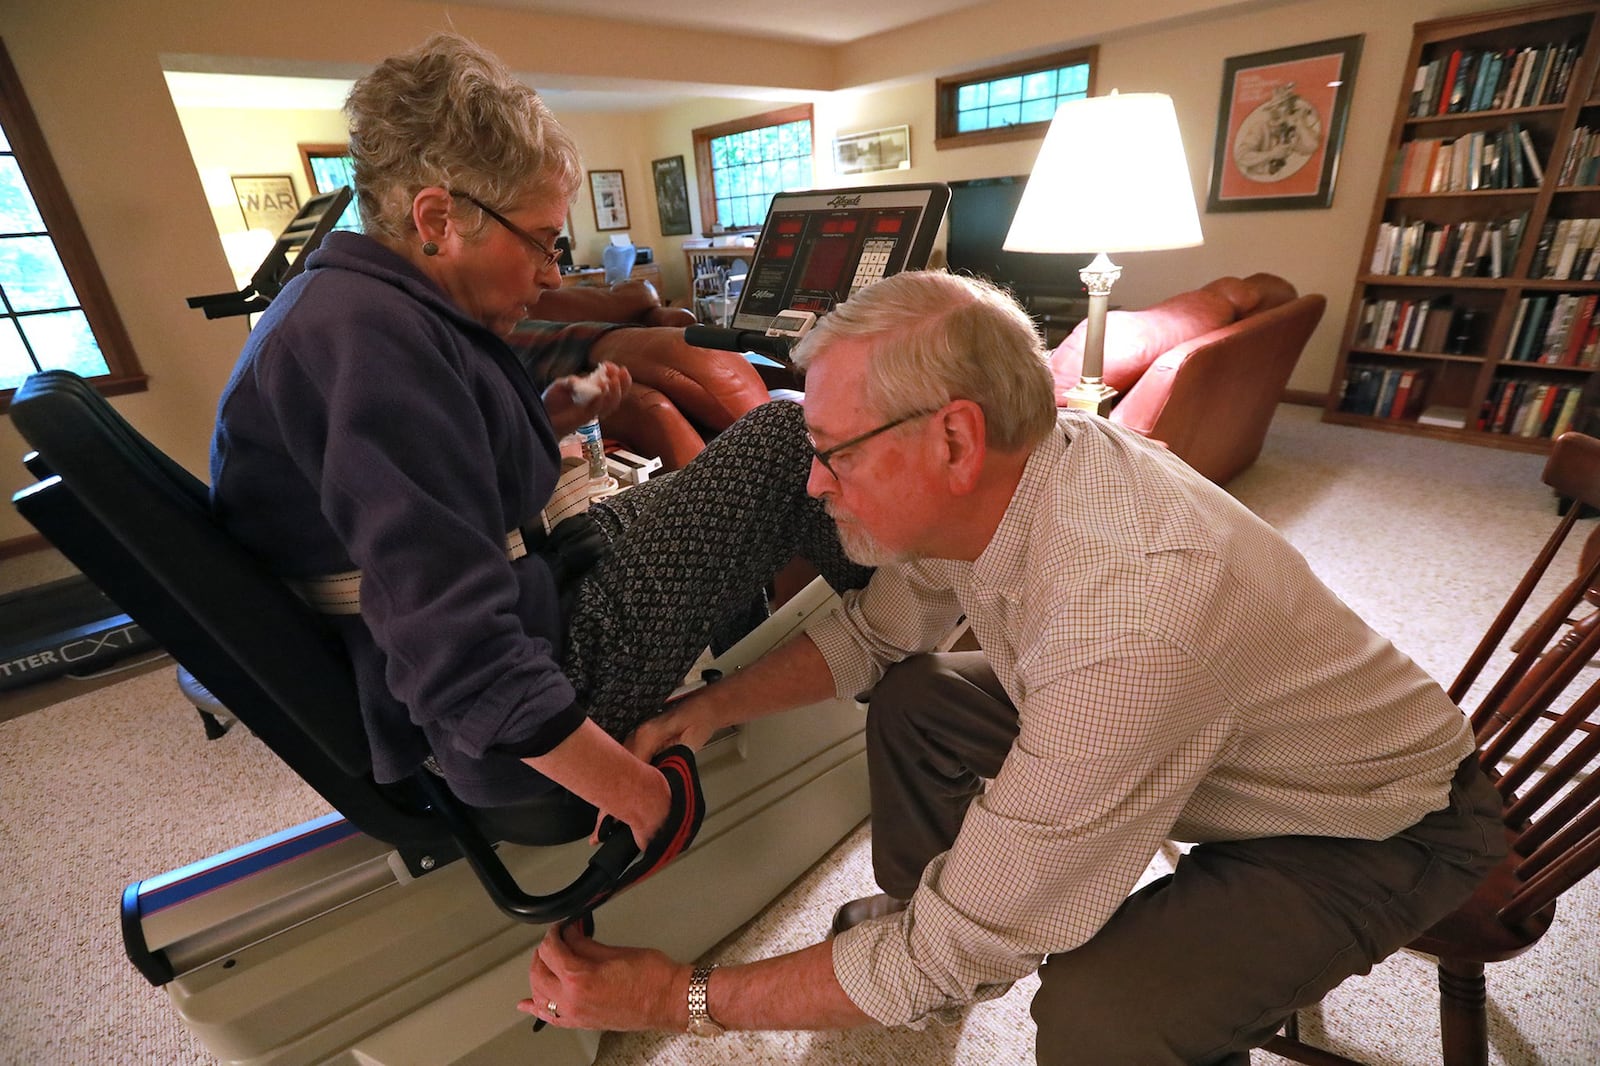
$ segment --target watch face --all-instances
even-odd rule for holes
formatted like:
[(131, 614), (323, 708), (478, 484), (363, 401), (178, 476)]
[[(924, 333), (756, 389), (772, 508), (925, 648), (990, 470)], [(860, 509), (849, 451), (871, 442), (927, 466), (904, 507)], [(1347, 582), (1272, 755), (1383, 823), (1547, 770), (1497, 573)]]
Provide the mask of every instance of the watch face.
[(692, 1035), (699, 1037), (716, 1037), (724, 1035), (725, 1031), (723, 1027), (709, 1018), (691, 1018), (688, 1027), (688, 1032)]

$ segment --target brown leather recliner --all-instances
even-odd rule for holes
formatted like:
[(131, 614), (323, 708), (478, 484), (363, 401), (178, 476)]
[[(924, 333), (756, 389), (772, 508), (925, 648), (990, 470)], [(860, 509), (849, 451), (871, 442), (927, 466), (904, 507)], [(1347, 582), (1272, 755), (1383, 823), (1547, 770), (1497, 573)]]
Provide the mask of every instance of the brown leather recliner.
[(628, 369), (634, 381), (621, 406), (603, 421), (603, 433), (638, 455), (661, 458), (664, 470), (678, 469), (700, 452), (707, 440), (771, 397), (756, 370), (740, 354), (695, 347), (684, 342), (682, 327), (696, 323), (695, 316), (687, 309), (664, 307), (652, 284), (634, 279), (610, 287), (572, 286), (543, 293), (534, 309), (539, 321), (627, 323), (647, 327), (609, 332), (596, 346), (593, 358), (612, 361)]
[[(742, 354), (693, 346), (684, 341), (682, 328), (697, 321), (687, 309), (663, 307), (652, 284), (634, 279), (610, 287), (576, 286), (545, 292), (534, 307), (541, 322), (614, 322), (636, 324), (645, 328), (611, 331), (589, 353), (591, 360), (607, 359), (627, 368), (634, 381), (620, 406), (603, 420), (602, 433), (640, 456), (662, 459), (664, 470), (678, 470), (703, 449), (705, 442), (751, 409), (771, 400), (766, 383)], [(773, 607), (788, 600), (818, 574), (805, 559), (795, 558), (774, 576), (770, 602)]]
[[(1299, 295), (1293, 285), (1277, 275), (1258, 273), (1246, 278), (1224, 277), (1140, 311), (1112, 311), (1107, 314), (1103, 379), (1121, 394), (1108, 417), (1162, 443), (1208, 479), (1221, 485), (1249, 466), (1258, 455), (1294, 365), (1326, 309), (1323, 295)], [(1076, 384), (1081, 372), (1084, 325), (1080, 325), (1050, 356), (1059, 403), (1065, 390)]]

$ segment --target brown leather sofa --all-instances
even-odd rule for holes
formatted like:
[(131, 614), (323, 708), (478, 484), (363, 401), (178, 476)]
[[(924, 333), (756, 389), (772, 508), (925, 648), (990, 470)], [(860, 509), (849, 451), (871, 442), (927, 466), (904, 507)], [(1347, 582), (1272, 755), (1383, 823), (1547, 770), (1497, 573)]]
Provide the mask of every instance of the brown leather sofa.
[[(1140, 311), (1112, 311), (1107, 314), (1103, 379), (1120, 394), (1108, 417), (1162, 443), (1210, 480), (1222, 485), (1255, 461), (1295, 363), (1326, 309), (1323, 295), (1299, 295), (1293, 285), (1277, 275), (1258, 273), (1246, 278), (1224, 277)], [(1080, 324), (1050, 355), (1059, 403), (1065, 390), (1076, 384), (1081, 372), (1084, 325)]]
[(634, 382), (620, 407), (603, 421), (602, 432), (638, 455), (662, 458), (664, 470), (679, 469), (703, 448), (705, 441), (771, 397), (756, 370), (739, 354), (696, 347), (683, 341), (682, 327), (696, 323), (696, 317), (687, 309), (664, 307), (652, 284), (638, 279), (611, 286), (572, 286), (544, 293), (534, 307), (539, 320), (557, 322), (619, 322), (651, 327), (610, 332), (596, 347), (594, 356), (627, 367)]

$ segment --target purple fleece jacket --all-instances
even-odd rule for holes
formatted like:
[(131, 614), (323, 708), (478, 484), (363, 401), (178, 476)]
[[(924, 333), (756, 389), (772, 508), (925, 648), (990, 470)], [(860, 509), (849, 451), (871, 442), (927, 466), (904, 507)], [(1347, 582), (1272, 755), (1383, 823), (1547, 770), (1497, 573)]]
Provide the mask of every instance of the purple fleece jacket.
[(353, 660), (377, 780), (399, 781), (432, 752), (457, 795), (480, 806), (513, 803), (553, 787), (516, 757), (547, 752), (582, 723), (572, 686), (560, 669), (562, 632), (554, 580), (544, 561), (534, 553), (509, 563), (503, 550), (506, 532), (535, 522), (560, 470), (556, 437), (535, 387), (503, 340), (461, 312), (438, 287), (400, 257), (366, 236), (335, 231), (262, 315), (222, 395), (211, 455), (213, 507), (228, 529), (286, 579), (362, 570), (361, 614), (336, 619)]

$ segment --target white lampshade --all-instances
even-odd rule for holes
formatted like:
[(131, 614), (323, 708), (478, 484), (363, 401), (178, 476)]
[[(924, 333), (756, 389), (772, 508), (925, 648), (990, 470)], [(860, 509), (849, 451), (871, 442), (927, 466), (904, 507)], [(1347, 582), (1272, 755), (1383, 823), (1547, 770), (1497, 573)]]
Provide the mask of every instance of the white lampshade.
[(1202, 234), (1174, 107), (1169, 95), (1150, 93), (1115, 94), (1066, 102), (1056, 110), (1003, 246), (1006, 250), (1048, 253), (1108, 253), (1188, 247), (1202, 244)]

